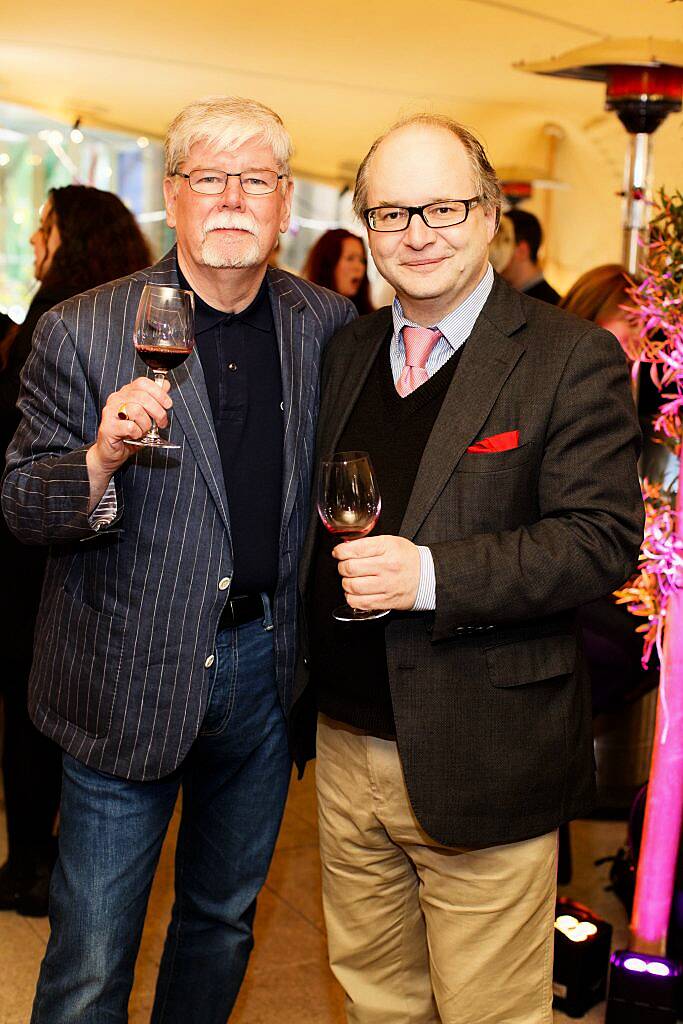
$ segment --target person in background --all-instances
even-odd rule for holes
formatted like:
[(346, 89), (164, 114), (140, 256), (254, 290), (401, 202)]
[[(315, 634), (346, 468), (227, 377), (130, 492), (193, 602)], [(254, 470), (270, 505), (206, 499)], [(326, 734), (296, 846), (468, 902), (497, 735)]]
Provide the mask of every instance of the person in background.
[[(4, 713), (2, 771), (5, 795), (9, 857), (0, 870), (0, 910), (15, 910), (25, 915), (42, 916), (47, 913), (49, 878), (57, 851), (53, 831), (60, 798), (61, 776), (61, 750), (53, 740), (41, 734), (30, 721), (27, 706), (27, 686), (33, 652), (33, 638), (47, 549), (22, 545), (11, 534), (0, 515), (0, 558), (6, 583), (0, 589), (0, 633), (4, 655), (2, 682)], [(0, 343), (0, 441), (3, 456), (21, 418), (16, 408), (21, 371), (30, 350), (33, 331), (43, 313), (74, 294), (146, 266), (151, 261), (148, 246), (132, 214), (116, 195), (88, 186), (72, 185), (51, 190), (42, 209), (39, 226), (31, 237), (34, 254), (34, 275), (39, 284), (22, 325), (11, 325)]]
[[(609, 711), (614, 711), (655, 685), (657, 677), (656, 670), (643, 670), (641, 663), (642, 644), (639, 635), (635, 632), (632, 615), (610, 595), (588, 603), (580, 610), (579, 617), (587, 663), (591, 677), (593, 716)], [(625, 268), (619, 264), (604, 264), (591, 269), (580, 276), (559, 302), (559, 308), (599, 325), (613, 334), (621, 346), (630, 370), (638, 358), (641, 348), (637, 323), (627, 310), (634, 303), (628, 292), (632, 282)], [(654, 481), (664, 479), (671, 460), (666, 447), (655, 440), (652, 425), (652, 418), (661, 399), (648, 373), (644, 372), (631, 377), (631, 387), (638, 411), (643, 440), (643, 449), (639, 465), (641, 474)], [(568, 835), (561, 835), (560, 851), (569, 849)]]
[(0, 312), (0, 344), (12, 327), (16, 326), (14, 322), (7, 314)]
[(511, 260), (515, 246), (515, 234), (512, 222), (506, 214), (501, 214), (496, 232), (489, 246), (489, 260), (494, 270), (500, 274)]
[(632, 283), (625, 268), (619, 264), (606, 264), (594, 268), (581, 275), (559, 302), (559, 307), (609, 330), (618, 340), (631, 366), (638, 357), (641, 349), (638, 326), (627, 309), (633, 302), (629, 295), (629, 289)]
[(529, 296), (554, 305), (558, 303), (560, 297), (558, 292), (546, 281), (538, 261), (538, 253), (543, 240), (541, 224), (535, 215), (527, 211), (512, 208), (505, 215), (513, 224), (515, 235), (515, 244), (511, 259), (501, 272), (504, 279), (515, 288)]
[(309, 252), (302, 274), (307, 280), (331, 289), (348, 298), (353, 302), (360, 315), (372, 312), (374, 308), (370, 298), (366, 250), (363, 240), (345, 229), (340, 228), (327, 231), (318, 239)]

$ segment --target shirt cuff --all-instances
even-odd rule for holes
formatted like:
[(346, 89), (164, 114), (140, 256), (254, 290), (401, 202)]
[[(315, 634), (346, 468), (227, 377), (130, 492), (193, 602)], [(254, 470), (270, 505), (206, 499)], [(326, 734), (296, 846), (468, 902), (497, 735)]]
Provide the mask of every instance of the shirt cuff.
[(116, 518), (118, 510), (116, 491), (114, 479), (112, 477), (102, 497), (97, 505), (90, 514), (88, 518), (88, 522), (95, 531), (99, 531), (112, 524)]
[(436, 607), (436, 581), (433, 557), (429, 547), (423, 546), (418, 546), (420, 561), (420, 578), (415, 601), (411, 611), (433, 611)]

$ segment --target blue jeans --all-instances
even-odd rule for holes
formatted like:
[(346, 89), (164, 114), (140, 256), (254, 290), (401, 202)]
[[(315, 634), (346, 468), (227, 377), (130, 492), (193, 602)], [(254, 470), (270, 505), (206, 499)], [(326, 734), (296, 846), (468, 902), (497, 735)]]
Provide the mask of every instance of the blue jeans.
[(59, 858), (53, 874), (50, 898), (51, 935), (40, 974), (31, 1023), (36, 1024), (124, 1024), (149, 894), (162, 845), (181, 785), (183, 794), (175, 867), (175, 901), (157, 982), (151, 1024), (225, 1024), (237, 995), (253, 944), (252, 926), (257, 896), (265, 880), (284, 809), (290, 769), (284, 718), (275, 684), (272, 623), (268, 601), (264, 598), (265, 618), (218, 633), (211, 694), (201, 731), (185, 761), (173, 775), (154, 782), (134, 782), (100, 773), (64, 754)]

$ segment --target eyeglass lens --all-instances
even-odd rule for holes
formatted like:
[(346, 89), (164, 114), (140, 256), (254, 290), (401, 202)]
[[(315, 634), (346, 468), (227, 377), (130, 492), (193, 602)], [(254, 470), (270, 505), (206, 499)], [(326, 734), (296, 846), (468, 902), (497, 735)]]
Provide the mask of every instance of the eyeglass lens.
[(242, 188), (245, 193), (253, 195), (267, 194), (274, 191), (278, 182), (278, 175), (276, 171), (266, 169), (249, 170), (236, 174), (215, 170), (196, 169), (190, 172), (189, 179), (190, 186), (194, 191), (204, 194), (220, 194), (225, 190), (229, 177), (238, 177)]
[[(444, 227), (457, 225), (467, 219), (468, 207), (466, 203), (459, 201), (435, 203), (422, 209), (421, 215), (426, 224), (431, 227)], [(411, 214), (409, 209), (401, 207), (381, 207), (373, 209), (369, 213), (370, 226), (373, 230), (382, 231), (392, 231), (405, 229), (408, 225)]]

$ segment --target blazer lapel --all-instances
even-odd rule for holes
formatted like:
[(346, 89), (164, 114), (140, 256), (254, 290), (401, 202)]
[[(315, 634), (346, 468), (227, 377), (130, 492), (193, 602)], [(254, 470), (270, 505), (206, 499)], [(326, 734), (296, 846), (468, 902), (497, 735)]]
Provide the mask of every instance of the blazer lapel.
[(400, 535), (413, 538), (436, 501), (457, 464), (487, 418), (504, 384), (524, 350), (523, 344), (511, 336), (525, 321), (518, 295), (497, 277), (492, 291), (465, 346), (462, 356), (424, 451), (400, 529)]
[[(312, 474), (312, 495), (317, 493), (320, 461), (333, 455), (380, 348), (393, 327), (390, 306), (355, 321), (352, 326), (357, 344), (349, 348), (348, 362), (336, 368), (334, 392), (330, 384), (321, 400), (321, 410), (318, 426), (315, 456), (316, 461)], [(307, 581), (314, 549), (317, 526), (317, 516), (313, 514), (310, 520), (303, 547), (299, 580), (300, 591), (303, 595)]]
[(334, 395), (329, 393), (324, 398), (319, 434), (318, 460), (329, 458), (334, 454), (339, 440), (346, 426), (381, 346), (387, 339), (392, 328), (391, 307), (384, 307), (373, 315), (354, 321), (353, 326), (357, 344), (350, 349), (346, 365), (338, 369), (337, 378), (342, 377)]
[[(197, 348), (173, 374), (171, 396), (174, 402), (172, 413), (185, 436), (229, 534), (230, 530), (227, 499), (222, 468), (205, 380)], [(179, 287), (176, 266), (176, 250), (174, 246), (159, 263), (138, 275), (144, 283)]]

